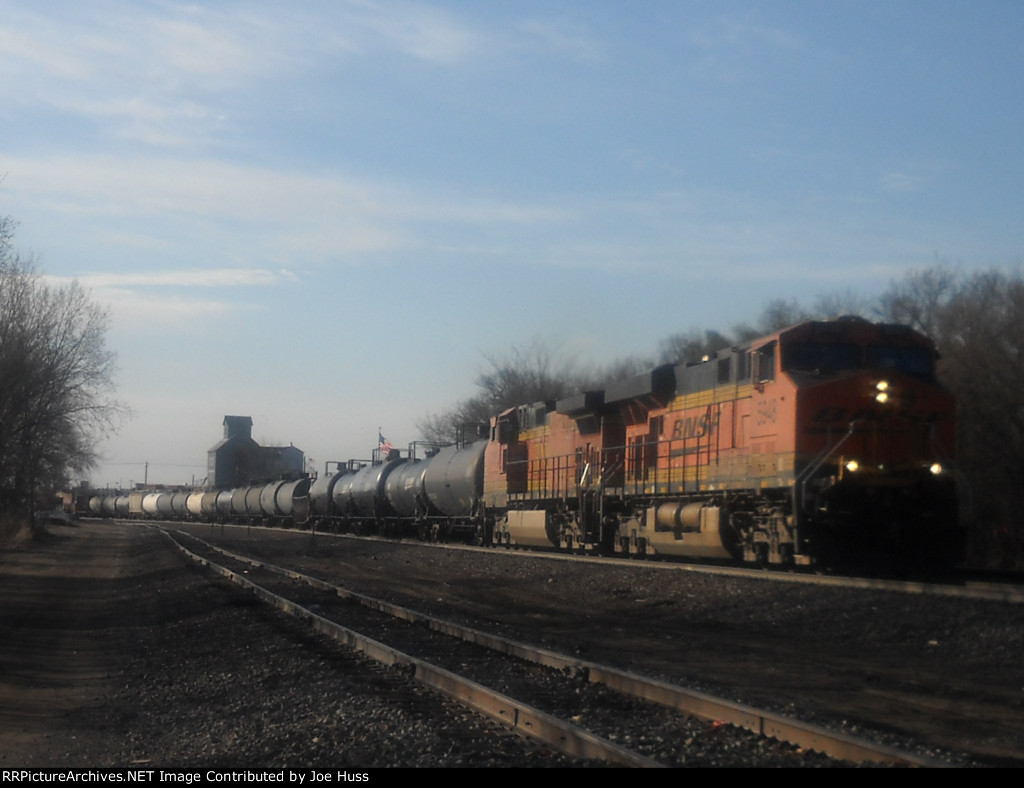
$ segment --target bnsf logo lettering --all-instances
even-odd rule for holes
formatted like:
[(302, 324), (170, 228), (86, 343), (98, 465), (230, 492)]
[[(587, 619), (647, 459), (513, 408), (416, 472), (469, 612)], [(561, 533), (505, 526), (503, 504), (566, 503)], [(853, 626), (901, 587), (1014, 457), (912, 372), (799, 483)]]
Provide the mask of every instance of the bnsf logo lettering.
[(700, 438), (712, 434), (718, 427), (721, 416), (721, 411), (717, 409), (714, 413), (706, 412), (700, 416), (683, 417), (676, 420), (673, 425), (672, 438), (677, 439)]

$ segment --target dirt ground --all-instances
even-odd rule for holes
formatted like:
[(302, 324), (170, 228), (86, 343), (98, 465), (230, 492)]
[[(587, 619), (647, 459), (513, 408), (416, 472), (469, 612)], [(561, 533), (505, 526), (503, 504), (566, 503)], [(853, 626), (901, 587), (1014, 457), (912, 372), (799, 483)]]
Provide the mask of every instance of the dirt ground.
[(20, 538), (8, 543), (0, 553), (0, 696), (0, 760), (4, 766), (53, 765), (89, 762), (89, 754), (107, 750), (105, 732), (96, 725), (92, 710), (103, 705), (107, 697), (116, 692), (124, 668), (128, 633), (139, 609), (132, 601), (148, 579), (132, 572), (133, 540), (126, 531), (111, 532), (103, 550), (85, 549), (85, 541), (66, 527), (54, 527), (36, 540)]

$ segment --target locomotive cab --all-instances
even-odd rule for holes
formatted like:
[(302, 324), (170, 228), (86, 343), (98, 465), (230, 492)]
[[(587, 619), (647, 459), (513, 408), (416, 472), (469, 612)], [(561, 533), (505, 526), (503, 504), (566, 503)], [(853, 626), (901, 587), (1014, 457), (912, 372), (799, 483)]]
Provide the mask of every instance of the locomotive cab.
[(811, 553), (824, 564), (870, 566), (882, 555), (896, 567), (902, 556), (926, 556), (929, 563), (951, 563), (962, 549), (962, 533), (957, 515), (955, 480), (951, 472), (954, 435), (954, 403), (935, 379), (936, 352), (928, 339), (909, 328), (850, 319), (825, 323), (805, 323), (779, 336), (779, 371), (793, 389), (793, 530), (798, 553)]

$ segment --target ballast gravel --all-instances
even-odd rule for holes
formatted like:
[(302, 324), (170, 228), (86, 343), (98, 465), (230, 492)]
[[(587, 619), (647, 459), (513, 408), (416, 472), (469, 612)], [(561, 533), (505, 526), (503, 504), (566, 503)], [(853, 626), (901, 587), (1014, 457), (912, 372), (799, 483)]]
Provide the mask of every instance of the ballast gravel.
[[(216, 768), (553, 767), (604, 765), (567, 758), (528, 741), (410, 682), (400, 671), (375, 665), (330, 643), (189, 562), (160, 534), (142, 526), (86, 522), (75, 528), (52, 527), (52, 539), (0, 551), (0, 702), (0, 736), (0, 766)], [(703, 670), (696, 652), (715, 637), (735, 649), (748, 649), (737, 636), (746, 623), (762, 632), (814, 630), (806, 616), (823, 616), (813, 641), (865, 626), (865, 611), (843, 610), (817, 592), (790, 588), (766, 596), (758, 619), (739, 583), (652, 581), (647, 574), (523, 561), (503, 570), (501, 589), (493, 584), (501, 558), (451, 552), (411, 553), (401, 545), (362, 546), (301, 537), (291, 548), (247, 533), (249, 542), (261, 541), (271, 555), (289, 551), (336, 567), (339, 553), (362, 554), (343, 568), (352, 584), (368, 592), (386, 588), (397, 570), (408, 583), (395, 596), (456, 618), (486, 618), (496, 595), (518, 608), (501, 626), (521, 634), (534, 627), (539, 640), (564, 649), (576, 642), (580, 651), (628, 666), (636, 631), (652, 629), (689, 673)], [(729, 726), (693, 720), (680, 766), (822, 766), (836, 763), (815, 754), (787, 751)], [(906, 602), (920, 620), (910, 642), (924, 638), (955, 649), (958, 660), (1015, 651), (1020, 622), (929, 620), (916, 603)], [(862, 636), (882, 647), (902, 624), (892, 616), (880, 615)], [(791, 651), (754, 647), (745, 657), (753, 663), (775, 654), (780, 678), (800, 647), (797, 639)], [(652, 654), (656, 673), (679, 680), (664, 654)], [(628, 744), (633, 732), (611, 728), (610, 737)], [(677, 621), (683, 611), (692, 639), (686, 640)], [(921, 644), (924, 663), (932, 663), (934, 646)], [(877, 606), (877, 596), (849, 596)], [(550, 594), (551, 605), (537, 601)]]
[[(141, 527), (85, 524), (77, 528), (54, 528), (52, 538), (0, 552), (0, 590), (7, 602), (0, 611), (0, 701), (0, 721), (0, 768), (42, 767), (208, 769), (298, 768), (365, 769), (400, 767), (581, 767), (605, 764), (569, 758), (535, 744), (415, 684), (399, 670), (383, 667), (345, 651), (188, 561), (159, 534)], [(693, 729), (697, 745), (686, 763), (702, 766), (797, 764), (748, 734), (708, 723)]]

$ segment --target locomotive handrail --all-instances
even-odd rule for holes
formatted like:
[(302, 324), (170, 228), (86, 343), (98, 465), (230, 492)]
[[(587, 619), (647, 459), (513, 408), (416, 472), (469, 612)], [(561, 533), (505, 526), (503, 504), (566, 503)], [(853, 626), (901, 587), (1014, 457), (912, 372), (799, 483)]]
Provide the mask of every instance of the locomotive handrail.
[(815, 459), (795, 477), (796, 483), (803, 485), (816, 473), (828, 458), (844, 443), (852, 436), (858, 423), (860, 423), (861, 419), (857, 419), (850, 422), (847, 432), (834, 444), (823, 449)]
[(799, 554), (801, 521), (804, 511), (806, 484), (822, 466), (828, 458), (834, 454), (854, 433), (858, 424), (862, 420), (858, 419), (850, 422), (847, 432), (834, 444), (825, 448), (810, 464), (797, 474), (794, 482), (795, 498), (793, 508), (794, 523), (793, 525), (795, 550)]

